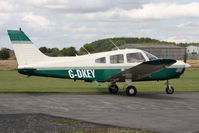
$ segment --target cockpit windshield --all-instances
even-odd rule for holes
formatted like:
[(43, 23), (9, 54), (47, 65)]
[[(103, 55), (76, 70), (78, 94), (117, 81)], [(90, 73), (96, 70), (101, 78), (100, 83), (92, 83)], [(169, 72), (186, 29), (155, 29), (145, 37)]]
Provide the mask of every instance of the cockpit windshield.
[(150, 61), (151, 60), (158, 59), (158, 56), (157, 58), (154, 54), (153, 56), (152, 54), (145, 51), (144, 52)]

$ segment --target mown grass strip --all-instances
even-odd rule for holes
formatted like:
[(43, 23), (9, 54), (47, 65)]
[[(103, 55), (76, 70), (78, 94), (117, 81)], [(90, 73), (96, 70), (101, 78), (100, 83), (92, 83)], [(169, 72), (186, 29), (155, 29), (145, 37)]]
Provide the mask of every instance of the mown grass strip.
[[(73, 80), (63, 79), (50, 78), (42, 77), (31, 77), (27, 78), (26, 76), (20, 74), (16, 71), (0, 71), (0, 93), (25, 93), (23, 92), (31, 93), (31, 92), (35, 93), (39, 92), (40, 93), (48, 92), (61, 93), (108, 93), (107, 86), (108, 88), (109, 83), (101, 83), (100, 82), (101, 86), (97, 86), (94, 82), (90, 83), (82, 81), (78, 81), (74, 82)], [(192, 92), (199, 91), (199, 71), (186, 71), (182, 76), (182, 77), (178, 79), (174, 79), (170, 80), (171, 85), (174, 86), (176, 92)], [(164, 83), (167, 81), (146, 81), (144, 82), (134, 82), (133, 85), (135, 85), (139, 92), (165, 92), (166, 85)], [(123, 87), (126, 83), (118, 83), (118, 85), (120, 89), (120, 91), (124, 91)]]

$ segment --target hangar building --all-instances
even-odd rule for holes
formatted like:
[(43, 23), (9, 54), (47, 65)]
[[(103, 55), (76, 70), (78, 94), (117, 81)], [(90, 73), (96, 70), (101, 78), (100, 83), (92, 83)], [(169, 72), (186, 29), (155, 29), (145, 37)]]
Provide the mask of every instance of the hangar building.
[[(160, 44), (162, 45), (154, 44), (128, 44), (120, 46), (119, 47), (120, 49), (131, 48), (141, 49), (146, 51), (158, 57), (159, 58), (170, 58), (178, 60), (183, 60), (184, 58), (184, 56), (186, 52), (186, 48), (174, 45), (164, 45)], [(114, 50), (116, 50), (116, 48), (111, 49)]]

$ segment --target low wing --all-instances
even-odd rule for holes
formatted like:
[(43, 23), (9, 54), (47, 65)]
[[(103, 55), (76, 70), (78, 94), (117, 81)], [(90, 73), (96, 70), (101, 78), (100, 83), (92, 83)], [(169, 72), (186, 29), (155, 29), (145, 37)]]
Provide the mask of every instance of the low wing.
[(158, 72), (163, 69), (168, 67), (176, 62), (176, 60), (172, 59), (157, 59), (155, 60), (147, 61), (135, 66), (130, 68), (115, 75), (107, 80), (108, 81), (124, 81), (126, 79), (138, 80), (143, 79), (148, 77), (152, 74)]

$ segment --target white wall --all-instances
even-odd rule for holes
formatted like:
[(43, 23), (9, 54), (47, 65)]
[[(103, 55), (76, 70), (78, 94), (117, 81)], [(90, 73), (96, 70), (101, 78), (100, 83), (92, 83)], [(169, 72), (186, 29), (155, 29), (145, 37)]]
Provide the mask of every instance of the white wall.
[(187, 53), (190, 54), (199, 54), (199, 47), (197, 46), (188, 46), (187, 49)]

